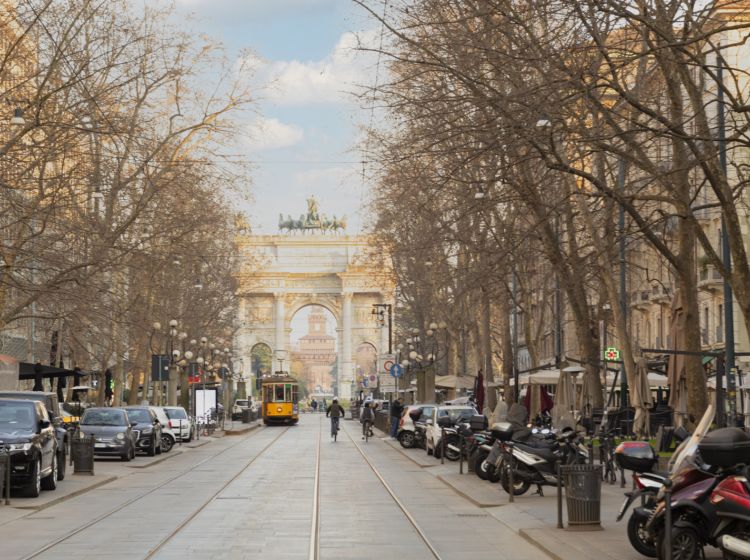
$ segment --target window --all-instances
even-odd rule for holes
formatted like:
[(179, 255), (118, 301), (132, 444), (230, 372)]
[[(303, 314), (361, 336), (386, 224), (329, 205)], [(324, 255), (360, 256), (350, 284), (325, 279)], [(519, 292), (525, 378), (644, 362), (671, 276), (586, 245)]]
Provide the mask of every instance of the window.
[(276, 386), (275, 384), (275, 389), (274, 402), (283, 402), (284, 400), (284, 385), (282, 384), (277, 384)]

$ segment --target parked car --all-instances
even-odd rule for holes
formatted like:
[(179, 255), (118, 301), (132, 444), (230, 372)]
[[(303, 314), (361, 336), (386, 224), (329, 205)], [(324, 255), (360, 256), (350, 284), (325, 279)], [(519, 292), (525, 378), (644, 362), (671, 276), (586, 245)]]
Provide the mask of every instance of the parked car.
[(407, 405), (403, 414), (399, 422), (398, 439), (403, 448), (411, 448), (415, 446), (415, 415), (416, 421), (424, 423), (429, 418), (431, 418), (433, 409), (438, 405), (429, 403), (431, 404)]
[(151, 406), (150, 408), (156, 416), (161, 426), (161, 452), (169, 452), (175, 444), (177, 440), (176, 431), (172, 429), (170, 420), (163, 407), (157, 406)]
[(469, 422), (473, 416), (477, 415), (476, 409), (472, 406), (462, 406), (451, 405), (447, 406), (437, 406), (433, 409), (431, 417), (426, 420), (426, 451), (431, 456), (439, 446), (441, 437), (441, 424), (445, 424), (452, 426), (461, 421)]
[(183, 407), (176, 407), (168, 406), (163, 408), (170, 422), (170, 426), (177, 437), (183, 441), (191, 442), (195, 433), (195, 425), (194, 420), (190, 418)]
[(250, 403), (248, 399), (236, 399), (232, 408), (231, 420), (237, 420), (241, 419), (243, 411), (250, 408)]
[(126, 412), (136, 435), (135, 440), (135, 447), (136, 451), (144, 451), (148, 456), (153, 456), (162, 452), (162, 430), (161, 425), (154, 411), (148, 406), (128, 406), (123, 408)]
[(58, 461), (57, 442), (54, 427), (44, 405), (41, 401), (0, 398), (0, 449), (11, 455), (11, 487), (21, 489), (27, 497), (37, 497), (42, 490), (54, 490), (57, 485), (58, 477), (57, 459)]
[(67, 431), (64, 417), (60, 413), (60, 404), (58, 401), (57, 394), (53, 392), (29, 391), (1, 391), (0, 398), (7, 398), (27, 400), (31, 400), (41, 402), (47, 411), (49, 419), (53, 426), (57, 441), (57, 480), (63, 480), (65, 477), (66, 459), (66, 452), (68, 448), (69, 433)]
[(95, 437), (94, 450), (94, 455), (113, 456), (119, 456), (124, 461), (131, 461), (135, 456), (135, 443), (140, 433), (133, 430), (128, 414), (124, 409), (93, 407), (85, 410), (79, 425), (80, 432), (87, 436)]

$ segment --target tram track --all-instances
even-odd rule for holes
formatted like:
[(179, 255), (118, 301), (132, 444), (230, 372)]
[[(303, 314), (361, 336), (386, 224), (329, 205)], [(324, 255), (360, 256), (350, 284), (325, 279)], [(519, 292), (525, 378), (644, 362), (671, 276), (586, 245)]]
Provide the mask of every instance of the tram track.
[(309, 554), (308, 556), (309, 560), (319, 560), (320, 552), (320, 468), (321, 452), (322, 430), (323, 423), (321, 417), (319, 423), (318, 437), (316, 455), (313, 494), (313, 500)]
[[(152, 488), (133, 497), (104, 513), (80, 525), (63, 536), (53, 540), (26, 556), (22, 556), (19, 560), (30, 560), (36, 558), (73, 538), (84, 531), (106, 520), (126, 508), (151, 495), (170, 484), (190, 474), (197, 468), (207, 463), (214, 461), (223, 454), (233, 449), (266, 430), (257, 430), (252, 433), (218, 452), (209, 456), (172, 476)], [(144, 556), (144, 560), (152, 558), (159, 550), (173, 538), (229, 485), (243, 473), (283, 435), (290, 429), (287, 427), (250, 459), (237, 473), (206, 500), (184, 521), (178, 527), (172, 531)]]
[[(354, 446), (360, 454), (368, 466), (375, 475), (409, 523), (415, 531), (432, 556), (437, 560), (443, 560), (436, 548), (408, 509), (398, 497), (379, 470), (375, 466), (364, 451), (361, 446), (349, 432), (348, 430), (343, 430)], [(310, 560), (314, 560), (311, 555)]]

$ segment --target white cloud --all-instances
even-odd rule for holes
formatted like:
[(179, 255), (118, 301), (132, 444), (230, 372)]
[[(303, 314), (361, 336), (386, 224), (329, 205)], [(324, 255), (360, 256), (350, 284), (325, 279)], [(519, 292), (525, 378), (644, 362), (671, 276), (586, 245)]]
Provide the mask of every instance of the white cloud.
[(301, 127), (291, 124), (286, 124), (274, 118), (261, 118), (256, 119), (249, 127), (246, 144), (247, 148), (252, 151), (272, 150), (289, 147), (300, 143), (304, 137), (304, 131)]
[[(278, 105), (291, 106), (351, 102), (355, 100), (352, 93), (360, 90), (362, 85), (371, 85), (375, 77), (376, 57), (375, 53), (358, 50), (359, 45), (372, 46), (379, 39), (378, 30), (372, 30), (357, 34), (349, 32), (343, 34), (331, 52), (323, 60), (307, 61), (296, 60), (264, 62), (254, 57), (244, 61), (247, 67), (252, 69), (255, 82), (259, 81), (264, 84), (263, 98)], [(382, 64), (380, 71), (385, 72)]]

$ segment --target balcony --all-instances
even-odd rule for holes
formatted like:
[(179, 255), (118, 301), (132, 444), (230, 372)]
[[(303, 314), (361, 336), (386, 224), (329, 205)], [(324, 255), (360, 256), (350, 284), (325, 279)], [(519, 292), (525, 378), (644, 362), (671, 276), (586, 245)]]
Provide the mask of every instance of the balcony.
[(651, 290), (642, 290), (631, 293), (631, 306), (637, 309), (646, 310), (650, 309), (650, 300)]
[(698, 278), (698, 288), (710, 292), (723, 290), (723, 278), (720, 272), (711, 265), (709, 265), (699, 271)]
[(669, 287), (661, 284), (653, 285), (651, 291), (649, 295), (650, 300), (655, 303), (670, 302), (671, 300), (671, 295)]

